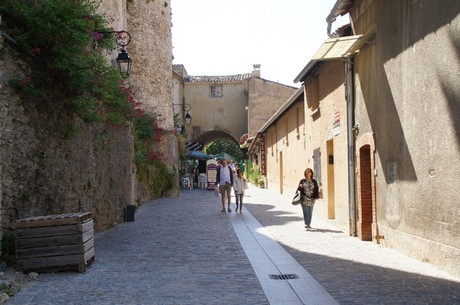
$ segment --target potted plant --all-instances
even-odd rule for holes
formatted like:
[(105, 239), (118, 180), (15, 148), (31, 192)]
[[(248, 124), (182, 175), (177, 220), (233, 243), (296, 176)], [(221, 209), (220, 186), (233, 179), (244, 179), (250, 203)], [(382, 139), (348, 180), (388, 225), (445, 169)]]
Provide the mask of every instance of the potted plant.
[(265, 179), (264, 177), (260, 177), (258, 180), (258, 184), (260, 188), (265, 188)]

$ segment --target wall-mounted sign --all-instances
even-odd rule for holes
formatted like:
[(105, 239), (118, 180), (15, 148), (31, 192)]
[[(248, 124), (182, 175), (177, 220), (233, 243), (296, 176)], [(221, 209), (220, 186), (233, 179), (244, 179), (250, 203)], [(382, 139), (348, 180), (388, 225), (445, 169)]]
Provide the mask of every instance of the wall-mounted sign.
[(332, 126), (332, 132), (333, 136), (340, 134), (341, 130), (340, 113), (340, 112), (336, 111), (333, 117)]
[(188, 151), (201, 151), (203, 148), (203, 142), (186, 142), (185, 145)]

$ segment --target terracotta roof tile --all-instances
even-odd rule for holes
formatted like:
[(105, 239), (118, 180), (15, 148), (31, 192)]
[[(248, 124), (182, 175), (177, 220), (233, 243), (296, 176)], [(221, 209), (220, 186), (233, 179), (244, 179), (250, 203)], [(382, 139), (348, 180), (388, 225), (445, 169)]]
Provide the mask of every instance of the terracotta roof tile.
[(252, 74), (251, 73), (247, 73), (245, 74), (230, 75), (220, 76), (189, 76), (185, 78), (184, 77), (184, 82), (189, 83), (239, 83), (249, 78), (251, 78)]

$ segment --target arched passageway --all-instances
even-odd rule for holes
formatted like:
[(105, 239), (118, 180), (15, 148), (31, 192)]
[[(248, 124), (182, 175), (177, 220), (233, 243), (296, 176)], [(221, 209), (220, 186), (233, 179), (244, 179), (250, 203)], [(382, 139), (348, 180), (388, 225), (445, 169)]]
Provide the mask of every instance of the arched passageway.
[(219, 130), (212, 130), (210, 131), (204, 132), (198, 135), (194, 138), (193, 142), (199, 142), (203, 143), (203, 147), (214, 141), (219, 140), (226, 140), (234, 143), (237, 145), (239, 144), (238, 140), (233, 137), (232, 135), (225, 131)]

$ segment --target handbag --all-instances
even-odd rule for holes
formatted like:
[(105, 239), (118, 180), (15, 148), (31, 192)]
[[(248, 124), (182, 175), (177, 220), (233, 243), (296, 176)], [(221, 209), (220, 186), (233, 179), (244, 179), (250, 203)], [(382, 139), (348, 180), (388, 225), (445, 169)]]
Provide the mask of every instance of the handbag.
[(293, 199), (292, 200), (292, 205), (297, 205), (301, 203), (302, 201), (302, 197), (300, 192), (298, 191), (296, 191), (296, 192)]

